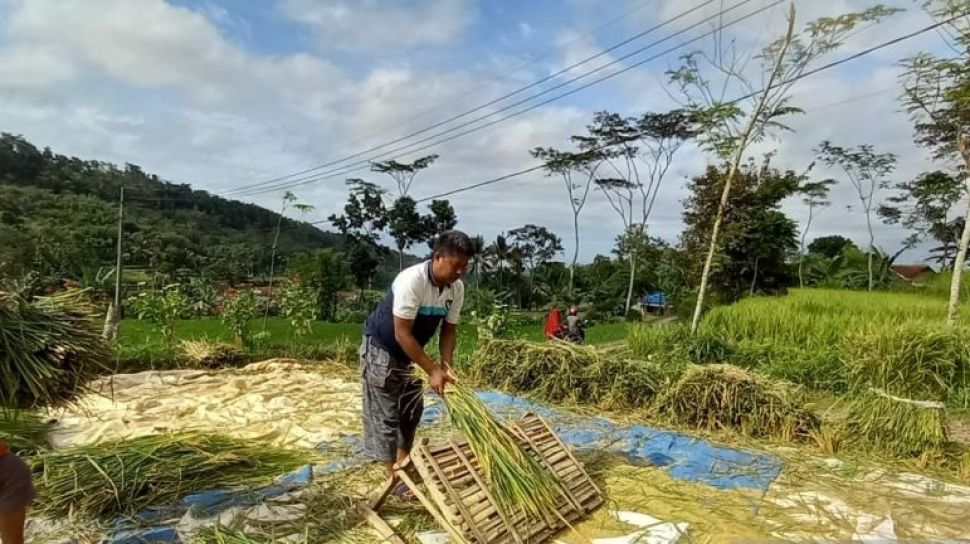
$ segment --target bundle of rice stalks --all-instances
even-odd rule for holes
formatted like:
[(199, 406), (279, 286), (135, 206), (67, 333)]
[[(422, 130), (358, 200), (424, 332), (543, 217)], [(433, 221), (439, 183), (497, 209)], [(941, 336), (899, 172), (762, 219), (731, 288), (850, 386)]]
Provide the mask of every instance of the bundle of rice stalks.
[[(259, 537), (251, 536), (240, 530), (220, 527), (219, 525), (203, 529), (192, 538), (191, 544), (269, 544), (275, 540), (270, 540)], [(287, 542), (300, 542), (291, 540)]]
[(46, 450), (51, 446), (48, 437), (51, 425), (32, 412), (13, 410), (0, 410), (0, 443), (5, 443), (12, 452), (23, 455), (31, 455)]
[(247, 443), (216, 435), (182, 434), (167, 436), (148, 436), (129, 440), (97, 444), (44, 455), (32, 459), (40, 509), (49, 517), (79, 514), (90, 517), (107, 517), (117, 514), (133, 514), (144, 507), (170, 504), (183, 495), (202, 490), (250, 485), (267, 481), (306, 462), (306, 458), (298, 453)]
[(944, 407), (942, 403), (913, 400), (893, 396), (881, 391), (873, 390), (855, 398), (850, 404), (846, 421), (847, 434), (860, 446), (875, 449), (899, 456), (918, 456), (926, 452), (940, 451), (947, 442), (947, 431)]
[(70, 401), (83, 392), (84, 384), (105, 368), (103, 364), (108, 358), (107, 350), (100, 337), (100, 328), (94, 319), (96, 311), (86, 300), (82, 292), (74, 291), (51, 297), (41, 297), (29, 302), (12, 293), (0, 292), (0, 408), (25, 408), (60, 405)]
[(819, 427), (820, 421), (817, 415), (803, 407), (803, 402), (793, 385), (768, 379), (732, 365), (690, 366), (672, 387), (657, 400), (656, 411), (676, 423), (708, 430), (735, 429), (748, 436), (772, 436), (786, 440), (805, 439)]
[(521, 512), (540, 519), (556, 519), (559, 515), (556, 506), (562, 495), (557, 478), (520, 446), (509, 430), (499, 423), (488, 410), (484, 403), (468, 387), (458, 386), (448, 391), (444, 398), (451, 424), (466, 438), (483, 472), (500, 511), (509, 519)]
[(599, 363), (600, 354), (593, 348), (560, 341), (540, 344), (521, 340), (493, 340), (484, 344), (475, 354), (472, 369), (475, 378), (492, 386), (511, 391), (533, 393), (546, 400), (577, 402), (589, 396), (589, 387), (584, 378), (587, 369)]
[(203, 340), (197, 341), (186, 340), (181, 343), (182, 351), (186, 357), (199, 367), (209, 369), (216, 369), (234, 366), (245, 361), (245, 353), (238, 347), (230, 344), (211, 342)]
[(964, 364), (966, 330), (949, 328), (929, 323), (912, 322), (890, 327), (871, 327), (847, 336), (843, 346), (843, 353), (853, 387), (863, 393), (871, 387), (878, 388), (890, 394), (913, 398), (943, 400), (949, 393), (958, 371)]
[(517, 340), (493, 340), (486, 343), (475, 353), (471, 369), (475, 379), (490, 386), (513, 392), (526, 393), (551, 402), (570, 402), (596, 404), (611, 408), (647, 406), (654, 397), (665, 374), (660, 364), (624, 359), (621, 354), (605, 354), (592, 347), (563, 342), (539, 343)]

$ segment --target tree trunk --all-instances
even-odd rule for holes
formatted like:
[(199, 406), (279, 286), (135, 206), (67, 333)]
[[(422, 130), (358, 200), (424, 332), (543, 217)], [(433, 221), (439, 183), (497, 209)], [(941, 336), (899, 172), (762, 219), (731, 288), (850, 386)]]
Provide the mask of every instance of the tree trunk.
[(753, 296), (756, 285), (758, 270), (759, 257), (756, 257), (754, 263), (754, 267), (752, 281), (749, 290), (749, 296)]
[(809, 209), (809, 217), (804, 230), (801, 235), (799, 251), (798, 271), (799, 287), (804, 288), (803, 266), (805, 255), (805, 242), (807, 238), (807, 235), (811, 225), (813, 217), (813, 209), (810, 204)]
[(631, 257), (630, 276), (629, 280), (627, 297), (626, 299), (625, 314), (628, 314), (631, 308), (632, 303), (632, 299), (634, 284), (636, 269), (636, 259), (632, 255)]
[[(964, 224), (952, 273), (946, 323), (950, 326), (956, 325), (958, 320), (962, 273), (966, 260), (968, 248), (970, 244), (970, 205), (969, 203), (964, 216)], [(957, 146), (967, 166), (970, 167), (970, 150), (965, 136), (959, 135), (957, 139)], [(966, 183), (968, 192), (970, 192), (970, 179)]]
[[(869, 247), (867, 263), (868, 277), (868, 291), (872, 292), (874, 285), (873, 262), (873, 255), (875, 250), (874, 245), (874, 236), (871, 224), (871, 217), (868, 209), (867, 212), (867, 226), (869, 237)], [(871, 196), (870, 198), (870, 204), (871, 202)]]
[(398, 248), (399, 252), (399, 272), (404, 270), (403, 269), (403, 248), (399, 246)]
[(282, 209), (277, 224), (277, 225), (271, 252), (270, 274), (269, 277), (267, 298), (262, 326), (263, 333), (265, 332), (271, 304), (272, 302), (273, 284), (273, 280), (275, 273), (275, 255), (277, 248), (280, 234), (282, 217)]
[(578, 214), (574, 213), (574, 253), (573, 255), (569, 273), (569, 287), (568, 291), (571, 298), (573, 293), (575, 270), (578, 258), (579, 246), (580, 242), (579, 227)]
[(780, 72), (782, 63), (792, 39), (794, 28), (794, 5), (791, 6), (789, 16), (787, 33), (768, 81), (763, 90), (755, 109), (751, 112), (749, 121), (738, 143), (738, 147), (736, 151), (722, 191), (707, 253), (704, 264), (696, 303), (691, 323), (691, 334), (696, 333), (699, 323), (705, 298), (714, 255), (717, 246), (718, 236), (733, 181), (736, 175), (746, 147), (767, 100), (768, 94)]

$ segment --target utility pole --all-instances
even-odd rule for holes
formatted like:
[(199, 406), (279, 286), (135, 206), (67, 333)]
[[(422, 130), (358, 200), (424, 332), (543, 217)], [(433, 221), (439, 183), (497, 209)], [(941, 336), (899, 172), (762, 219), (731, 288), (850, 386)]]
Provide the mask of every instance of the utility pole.
[(105, 326), (103, 332), (103, 337), (107, 340), (116, 340), (120, 324), (121, 306), (122, 253), (123, 225), (124, 199), (124, 187), (122, 186), (120, 190), (118, 217), (117, 246), (116, 259), (114, 300), (107, 313)]

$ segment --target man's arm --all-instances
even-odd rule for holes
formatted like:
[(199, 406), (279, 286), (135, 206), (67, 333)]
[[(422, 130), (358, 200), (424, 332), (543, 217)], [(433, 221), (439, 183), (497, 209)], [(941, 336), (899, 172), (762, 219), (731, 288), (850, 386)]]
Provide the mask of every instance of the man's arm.
[(395, 339), (407, 356), (429, 375), (429, 386), (439, 395), (443, 394), (445, 384), (449, 380), (444, 369), (426, 354), (421, 346), (414, 337), (412, 331), (414, 320), (400, 317), (393, 316)]

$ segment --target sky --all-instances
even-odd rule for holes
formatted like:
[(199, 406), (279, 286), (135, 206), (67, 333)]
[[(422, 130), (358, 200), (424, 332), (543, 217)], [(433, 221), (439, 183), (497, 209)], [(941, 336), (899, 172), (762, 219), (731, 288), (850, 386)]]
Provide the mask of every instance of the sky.
[[(722, 44), (734, 41), (737, 51), (755, 51), (783, 33), (787, 4), (758, 0), (567, 0), (204, 0), (0, 0), (0, 131), (20, 134), (36, 145), (81, 158), (134, 164), (169, 181), (277, 209), (286, 188), (315, 210), (292, 217), (318, 222), (341, 210), (346, 198), (345, 178), (361, 177), (391, 188), (394, 182), (368, 170), (366, 160), (410, 160), (434, 152), (441, 158), (415, 179), (411, 195), (419, 199), (536, 166), (528, 151), (538, 145), (570, 149), (569, 135), (582, 134), (596, 111), (611, 110), (627, 116), (677, 107), (676, 90), (667, 83), (666, 71), (679, 66), (682, 53), (713, 50), (711, 15), (730, 8), (723, 21), (769, 8), (723, 30)], [(945, 33), (929, 32), (797, 82), (791, 101), (806, 112), (787, 121), (793, 132), (778, 133), (750, 148), (751, 157), (775, 150), (774, 166), (802, 171), (813, 161), (815, 148), (825, 138), (843, 147), (866, 143), (899, 157), (891, 182), (905, 181), (937, 165), (914, 143), (910, 120), (898, 105), (900, 61), (920, 51), (946, 53)], [(545, 225), (562, 236), (567, 257), (572, 255), (572, 216), (562, 180), (537, 171), (449, 197), (459, 216), (459, 228), (488, 238), (525, 224)], [(687, 179), (702, 172), (711, 156), (688, 144), (678, 153), (659, 194), (649, 224), (650, 233), (675, 243), (679, 235)], [(807, 238), (838, 233), (867, 244), (866, 221), (853, 188), (840, 171), (816, 166), (812, 176), (841, 180), (831, 193), (832, 205), (814, 221)], [(904, 10), (880, 24), (863, 26), (820, 65), (933, 23), (918, 1), (883, 1)], [(593, 193), (581, 215), (580, 260), (610, 252), (623, 223), (601, 193)], [(873, 3), (854, 0), (795, 0), (797, 28), (816, 18), (863, 9)], [(899, 249), (908, 231), (876, 222), (876, 244), (891, 253)], [(596, 78), (621, 70), (619, 75), (477, 131), (471, 129), (562, 94)], [(794, 197), (782, 207), (803, 229), (808, 210)], [(927, 244), (904, 253), (900, 261), (917, 262), (926, 257)], [(559, 75), (563, 69), (600, 53), (600, 57)], [(756, 61), (747, 65), (753, 80), (761, 81)], [(572, 84), (569, 79), (602, 66), (601, 70)], [(460, 137), (422, 150), (447, 135)], [(239, 192), (255, 185), (259, 193)]]

